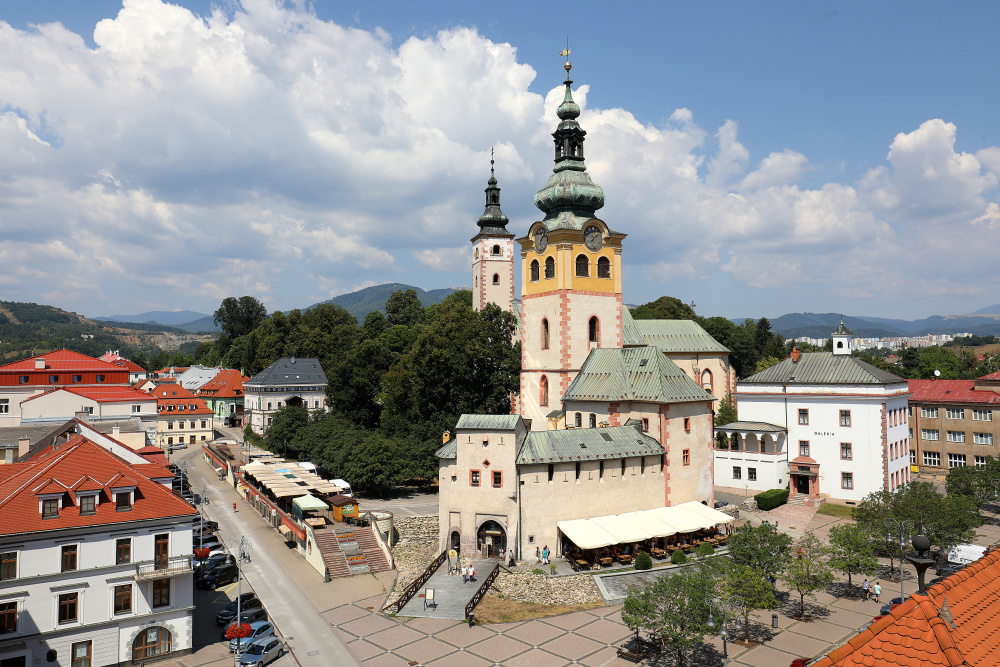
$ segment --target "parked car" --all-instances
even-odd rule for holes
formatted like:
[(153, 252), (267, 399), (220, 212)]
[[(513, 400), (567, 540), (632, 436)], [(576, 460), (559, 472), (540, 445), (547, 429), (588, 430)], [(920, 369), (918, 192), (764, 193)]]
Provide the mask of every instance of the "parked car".
[(938, 565), (936, 569), (936, 574), (940, 577), (947, 577), (961, 570), (966, 565), (952, 562), (945, 562)]
[[(213, 532), (217, 531), (219, 528), (218, 522), (210, 520), (204, 520), (203, 523), (205, 530)], [(203, 522), (199, 522), (200, 525)]]
[(234, 583), (238, 580), (240, 575), (239, 568), (236, 564), (226, 564), (217, 566), (208, 571), (195, 582), (199, 588), (205, 588), (213, 590), (219, 586), (228, 583)]
[(200, 573), (208, 571), (217, 566), (225, 564), (236, 564), (235, 557), (227, 553), (222, 552), (211, 554), (205, 559), (198, 559), (195, 561), (196, 579), (200, 576)]
[(333, 484), (341, 488), (342, 490), (340, 494), (349, 497), (353, 497), (353, 493), (351, 487), (347, 481), (342, 479), (334, 479), (329, 481)]
[(240, 613), (257, 609), (262, 607), (262, 603), (253, 592), (243, 593), (243, 594), (229, 603), (226, 607), (219, 611), (216, 617), (216, 623), (221, 626), (225, 626), (232, 622), (236, 615), (238, 602), (240, 606)]
[(253, 665), (262, 667), (282, 656), (285, 650), (285, 645), (280, 639), (273, 635), (260, 638), (252, 642), (241, 656), (239, 664), (243, 666)]
[(719, 500), (714, 503), (714, 507), (715, 509), (719, 509), (728, 505), (729, 504), (728, 502)]
[[(262, 608), (241, 612), (240, 618), (240, 622), (249, 624), (252, 626), (256, 623), (267, 621), (267, 614), (263, 608)], [(222, 631), (222, 637), (223, 639), (227, 638), (227, 634), (229, 627), (236, 623), (234, 622), (224, 627)]]
[[(224, 547), (220, 544), (209, 547), (210, 551), (206, 558), (197, 558), (194, 560), (193, 567), (196, 573), (207, 566), (210, 569), (214, 564), (219, 562), (222, 557), (227, 556), (231, 556), (225, 552)], [(214, 557), (216, 563), (210, 563)]]
[(194, 535), (193, 541), (195, 545), (200, 544), (206, 547), (210, 547), (214, 545), (221, 545), (221, 541), (218, 535), (213, 534)]
[(241, 653), (245, 651), (247, 647), (257, 639), (274, 635), (274, 629), (272, 624), (266, 620), (263, 620), (250, 623), (251, 631), (250, 636), (238, 640), (232, 639), (229, 646), (230, 652), (236, 652), (238, 648)]

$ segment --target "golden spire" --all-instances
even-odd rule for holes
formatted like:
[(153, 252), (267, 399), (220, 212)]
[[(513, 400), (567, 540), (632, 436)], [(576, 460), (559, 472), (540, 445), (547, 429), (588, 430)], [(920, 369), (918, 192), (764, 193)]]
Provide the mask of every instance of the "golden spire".
[(568, 74), (571, 70), (572, 66), (569, 60), (569, 56), (571, 52), (569, 45), (568, 35), (567, 37), (567, 45), (564, 50), (560, 51), (559, 55), (566, 58), (566, 62), (564, 68)]

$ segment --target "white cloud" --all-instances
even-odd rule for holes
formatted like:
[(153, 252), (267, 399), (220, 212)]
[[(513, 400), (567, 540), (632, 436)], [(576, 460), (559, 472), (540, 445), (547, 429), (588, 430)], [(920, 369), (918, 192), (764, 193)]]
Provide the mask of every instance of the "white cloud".
[(465, 247), (453, 248), (425, 249), (413, 251), (412, 256), (422, 265), (436, 271), (454, 271), (456, 267), (463, 268), (471, 264), (469, 248)]

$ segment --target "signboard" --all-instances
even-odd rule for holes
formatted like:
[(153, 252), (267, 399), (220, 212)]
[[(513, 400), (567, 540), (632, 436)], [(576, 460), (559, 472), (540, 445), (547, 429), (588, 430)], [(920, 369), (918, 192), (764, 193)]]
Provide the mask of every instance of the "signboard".
[(356, 506), (352, 504), (348, 504), (343, 506), (342, 507), (342, 514), (354, 514), (356, 510)]

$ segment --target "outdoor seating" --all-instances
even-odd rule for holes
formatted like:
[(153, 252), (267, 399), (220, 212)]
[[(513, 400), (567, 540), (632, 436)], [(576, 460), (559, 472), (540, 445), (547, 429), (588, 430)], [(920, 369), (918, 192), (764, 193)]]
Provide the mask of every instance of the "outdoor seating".
[(601, 566), (609, 566), (613, 563), (613, 559), (610, 557), (603, 557), (599, 559)]

